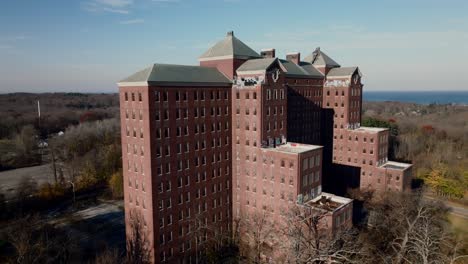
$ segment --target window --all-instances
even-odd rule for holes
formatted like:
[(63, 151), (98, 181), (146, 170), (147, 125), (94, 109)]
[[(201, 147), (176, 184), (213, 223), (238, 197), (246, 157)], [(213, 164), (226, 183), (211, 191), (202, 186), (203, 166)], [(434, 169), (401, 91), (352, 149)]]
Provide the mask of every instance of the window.
[(125, 92), (125, 101), (128, 101), (128, 94), (129, 93)]
[(142, 94), (140, 93), (138, 93), (139, 101), (142, 102)]

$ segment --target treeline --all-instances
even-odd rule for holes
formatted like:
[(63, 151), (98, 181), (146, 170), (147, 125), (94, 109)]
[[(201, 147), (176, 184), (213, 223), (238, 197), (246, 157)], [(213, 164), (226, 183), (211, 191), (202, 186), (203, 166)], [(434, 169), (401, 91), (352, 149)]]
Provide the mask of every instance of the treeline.
[(91, 188), (97, 185), (106, 185), (111, 182), (111, 189), (114, 193), (114, 197), (122, 197), (122, 189), (120, 185), (122, 183), (122, 174), (121, 170), (122, 164), (121, 155), (120, 124), (117, 119), (107, 119), (102, 121), (88, 122), (67, 128), (62, 136), (56, 136), (50, 140), (49, 149), (53, 169), (55, 178), (55, 185), (59, 186), (64, 184), (64, 175), (75, 184), (76, 190)]
[[(4, 170), (36, 165), (43, 162), (42, 157), (43, 151), (39, 148), (46, 148), (49, 138), (66, 129), (70, 126), (84, 123), (113, 118), (118, 118), (119, 114), (119, 104), (117, 94), (81, 94), (77, 93), (69, 94), (64, 93), (36, 94), (16, 93), (10, 94), (0, 95), (0, 171)], [(39, 119), (37, 101), (40, 101), (41, 109), (41, 114)]]
[(392, 160), (414, 163), (414, 174), (418, 180), (429, 186), (434, 193), (441, 196), (460, 199), (465, 197), (468, 193), (468, 122), (468, 107), (444, 105), (419, 105), (389, 102), (381, 103), (365, 103), (364, 108), (364, 117), (361, 125), (387, 127), (391, 131), (389, 155)]
[[(64, 130), (70, 125), (75, 125), (81, 122), (87, 121), (100, 120), (110, 118), (117, 117), (119, 113), (119, 103), (117, 94), (91, 94), (69, 93), (46, 93), (40, 94), (15, 93), (0, 95), (0, 139), (10, 139), (20, 132), (24, 126), (31, 125), (38, 131), (38, 135), (44, 140), (50, 134), (57, 133)], [(38, 118), (38, 101), (40, 102), (41, 110), (41, 119)]]
[[(332, 233), (326, 219), (326, 212), (310, 210), (301, 206), (294, 206), (282, 212), (282, 221), (277, 221), (266, 209), (248, 217), (234, 219), (232, 231), (220, 230), (219, 225), (204, 220), (206, 216), (205, 213), (197, 213), (187, 222), (190, 226), (188, 235), (192, 240), (197, 240), (198, 246), (205, 248), (196, 257), (202, 263), (271, 263), (272, 258), (279, 263), (313, 264), (340, 263), (372, 264), (377, 263), (399, 264), (410, 263), (466, 263), (468, 256), (466, 241), (451, 230), (447, 220), (447, 208), (439, 202), (425, 200), (420, 193), (387, 193), (381, 196), (375, 196), (371, 193), (355, 193), (355, 195), (364, 202), (364, 209), (369, 212), (367, 220), (351, 228), (336, 229)], [(138, 263), (150, 263), (145, 228), (132, 225), (132, 233), (137, 235), (130, 238), (127, 246), (130, 250), (127, 255), (111, 249), (102, 252), (96, 256), (96, 264), (128, 262), (129, 256), (139, 256)], [(166, 261), (178, 261), (187, 256), (175, 249), (173, 257)]]

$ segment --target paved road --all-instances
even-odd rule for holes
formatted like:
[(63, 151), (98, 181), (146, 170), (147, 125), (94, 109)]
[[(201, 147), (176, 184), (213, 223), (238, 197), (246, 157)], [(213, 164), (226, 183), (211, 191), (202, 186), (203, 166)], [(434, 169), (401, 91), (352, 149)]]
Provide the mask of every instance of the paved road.
[(442, 202), (449, 208), (450, 208), (452, 214), (465, 219), (468, 219), (468, 208), (463, 206), (463, 205), (456, 204), (451, 202), (442, 200), (432, 197), (425, 195), (424, 197), (425, 199), (434, 200), (438, 200)]
[(95, 256), (101, 252), (104, 248), (114, 248), (119, 249), (122, 253), (125, 249), (125, 224), (123, 206), (123, 201), (99, 201), (98, 204), (92, 205), (87, 208), (68, 214), (61, 215), (57, 217), (53, 217), (48, 220), (49, 223), (67, 230), (78, 247), (76, 252), (72, 254), (72, 261), (69, 263), (89, 263), (93, 262)]
[(38, 186), (44, 183), (49, 182), (54, 182), (54, 176), (51, 164), (46, 164), (42, 165), (11, 170), (9, 170), (0, 172), (0, 193), (5, 195), (6, 199), (11, 199), (15, 195), (17, 187), (19, 186), (22, 181), (27, 180)]

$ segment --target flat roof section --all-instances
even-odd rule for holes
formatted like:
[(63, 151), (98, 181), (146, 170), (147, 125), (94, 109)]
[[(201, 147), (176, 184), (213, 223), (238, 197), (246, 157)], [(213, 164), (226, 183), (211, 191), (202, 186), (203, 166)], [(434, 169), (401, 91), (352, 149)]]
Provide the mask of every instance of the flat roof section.
[(305, 205), (307, 205), (311, 207), (317, 208), (331, 212), (332, 212), (352, 202), (352, 199), (347, 198), (345, 197), (337, 196), (333, 194), (323, 192), (315, 198), (305, 203)]
[(412, 166), (412, 164), (398, 162), (392, 161), (388, 161), (384, 164), (380, 166), (383, 168), (390, 169), (400, 170), (404, 170)]
[(318, 149), (323, 148), (323, 146), (294, 143), (288, 142), (288, 143), (281, 145), (278, 146), (274, 148), (267, 148), (264, 150), (274, 151), (297, 154), (307, 152), (309, 151)]
[(388, 128), (384, 128), (370, 127), (362, 127), (362, 126), (358, 128), (353, 130), (353, 131), (360, 132), (365, 132), (376, 133), (388, 130)]

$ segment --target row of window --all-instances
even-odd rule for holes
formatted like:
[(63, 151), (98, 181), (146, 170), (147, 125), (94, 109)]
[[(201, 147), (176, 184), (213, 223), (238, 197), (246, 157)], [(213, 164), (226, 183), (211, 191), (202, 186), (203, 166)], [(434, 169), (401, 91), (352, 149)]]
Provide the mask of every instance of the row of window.
[[(190, 94), (192, 94), (193, 98), (193, 100), (205, 100), (206, 91), (195, 91), (191, 92), (191, 93), (187, 91), (183, 92), (179, 91), (175, 91), (175, 101), (177, 102), (184, 101), (188, 101), (189, 99)], [(209, 99), (212, 100), (227, 100), (229, 99), (229, 95), (228, 91), (210, 91), (209, 94)], [(157, 102), (163, 101), (166, 102), (169, 100), (169, 92), (165, 91), (161, 92), (159, 91), (155, 91), (154, 94), (154, 100)]]
[[(143, 120), (143, 110), (139, 110), (138, 113), (138, 118), (140, 121)], [(136, 118), (136, 113), (135, 109), (132, 109), (131, 113), (131, 117), (134, 121)], [(125, 115), (126, 119), (129, 119), (130, 117), (130, 111), (129, 109), (125, 109)]]
[[(373, 160), (369, 160), (367, 161), (366, 159), (362, 159), (362, 164), (364, 165), (368, 164), (369, 165), (373, 165)], [(343, 162), (343, 158), (342, 156), (336, 157), (338, 156), (333, 156), (333, 160), (336, 161), (338, 160), (339, 162)], [(351, 163), (352, 161), (351, 157), (348, 157), (347, 160), (348, 163)], [(358, 158), (354, 158), (353, 162), (356, 164), (358, 163)]]
[[(171, 137), (170, 128), (168, 127), (164, 127), (166, 128), (160, 128), (156, 129), (156, 137), (157, 139), (161, 139), (165, 138), (166, 139)], [(229, 130), (229, 123), (228, 121), (224, 123), (224, 125), (220, 122), (214, 123), (211, 124), (211, 130), (209, 130), (213, 133), (216, 132), (220, 132), (224, 129), (225, 130)], [(189, 136), (190, 127), (187, 125), (188, 126), (180, 127), (181, 126), (176, 127), (176, 137), (187, 136)], [(194, 133), (195, 135), (200, 134), (204, 134), (206, 131), (206, 125), (204, 124), (195, 124), (197, 125), (193, 125)], [(225, 144), (228, 145), (229, 143), (229, 137), (225, 137)]]
[[(139, 100), (137, 101), (142, 102), (142, 94), (143, 93), (139, 92), (137, 93), (138, 99)], [(131, 101), (136, 101), (135, 94), (136, 93), (132, 92), (130, 93), (131, 95)], [(125, 101), (129, 101), (129, 95), (128, 91), (127, 93), (126, 91), (124, 95)]]
[[(276, 165), (275, 164), (275, 159), (272, 157), (262, 156), (262, 163), (265, 164), (269, 164), (272, 166)], [(290, 160), (287, 166), (287, 161), (283, 159), (281, 159), (279, 165), (282, 167), (289, 167), (289, 169), (293, 169), (294, 167), (294, 161)], [(251, 154), (252, 153), (247, 153), (246, 156), (246, 160), (249, 160), (250, 162), (250, 158), (248, 157), (252, 156), (254, 158), (251, 160), (255, 162), (257, 160), (257, 156), (255, 153)], [(239, 160), (240, 160), (240, 154), (237, 150), (236, 152), (236, 159)]]
[(322, 193), (322, 187), (323, 186), (319, 185), (315, 187), (310, 189), (309, 192), (305, 193), (303, 196), (303, 202), (307, 202), (307, 201), (315, 198)]
[[(223, 114), (223, 109), (222, 107), (211, 107), (210, 109), (210, 113), (212, 117), (217, 116), (222, 116), (220, 115), (228, 116), (229, 114), (229, 107), (227, 106), (225, 107), (224, 108), (224, 112)], [(170, 115), (170, 111), (171, 110), (167, 109), (162, 111), (156, 110), (154, 111), (155, 115), (155, 119), (156, 121), (165, 120), (169, 120)], [(189, 117), (189, 109), (187, 108), (184, 108), (180, 109), (175, 109), (175, 118), (178, 119), (188, 119)], [(206, 109), (205, 107), (201, 108), (193, 107), (195, 108), (191, 108), (193, 115), (194, 118), (202, 117), (202, 118), (206, 116)], [(162, 113), (163, 116), (161, 116), (161, 111)]]
[[(377, 176), (379, 177), (383, 177), (384, 173), (380, 172)], [(372, 171), (371, 170), (368, 174), (369, 177), (372, 177), (373, 175)], [(364, 170), (363, 169), (361, 174), (364, 176), (366, 175), (366, 171)], [(400, 176), (396, 176), (395, 178), (397, 182), (400, 180)], [(389, 175), (386, 176), (388, 177), (390, 181), (392, 177), (393, 176), (389, 174)], [(380, 183), (380, 179), (378, 179), (378, 183)]]
[[(172, 208), (172, 198), (170, 197), (166, 199), (162, 198), (158, 199), (158, 209), (161, 211), (168, 210)], [(226, 196), (225, 202), (223, 202), (223, 198), (221, 195), (219, 198), (215, 198), (211, 200), (211, 209), (215, 209), (219, 207), (223, 206), (223, 203), (228, 206), (230, 203), (229, 196)], [(190, 192), (188, 192), (184, 195), (182, 192), (178, 197), (178, 204), (181, 205), (185, 203), (190, 203)], [(198, 202), (198, 213), (206, 212), (208, 209), (208, 201)], [(184, 210), (179, 210), (179, 221), (183, 220), (184, 216)], [(191, 218), (190, 212), (190, 208), (187, 208), (186, 218)], [(160, 227), (164, 227), (164, 219), (160, 223)], [(200, 195), (200, 193), (198, 192), (195, 194)], [(200, 199), (199, 195), (196, 199)], [(206, 193), (206, 188), (205, 191)], [(172, 216), (171, 219), (172, 221)]]
[[(135, 178), (132, 182), (132, 180), (130, 176), (128, 179), (128, 186), (130, 187), (134, 187), (136, 191), (137, 190), (140, 188), (140, 183), (139, 185), (138, 179)], [(141, 188), (142, 192), (146, 192), (145, 184), (142, 180), (141, 184)]]
[[(158, 185), (157, 189), (159, 193), (168, 192), (172, 191), (172, 185), (170, 180), (166, 180), (168, 181), (161, 181)], [(190, 175), (186, 175), (188, 176), (178, 176), (177, 185), (178, 188), (182, 188), (185, 184), (185, 186), (190, 186)], [(207, 178), (207, 173), (206, 171), (202, 173), (199, 172), (196, 177), (196, 182), (197, 184), (201, 182), (206, 182)], [(217, 174), (219, 178), (220, 174), (222, 173), (217, 173), (214, 170), (211, 178), (215, 178)], [(226, 189), (230, 189), (230, 184), (229, 180), (226, 180)], [(222, 183), (218, 183), (218, 188), (221, 192), (222, 187)], [(216, 188), (215, 184), (214, 186), (213, 184), (212, 191), (215, 192)], [(198, 198), (199, 197), (199, 193), (198, 192), (197, 197)], [(185, 182), (184, 181), (185, 178)]]
[[(367, 153), (367, 149), (365, 148), (363, 148), (362, 151), (363, 154), (366, 154)], [(373, 154), (374, 152), (373, 148), (372, 147), (369, 151), (369, 154)], [(348, 146), (347, 149), (348, 152), (351, 152), (351, 147)], [(338, 149), (336, 145), (333, 146), (334, 150), (337, 150)], [(340, 146), (339, 150), (342, 151), (343, 151), (343, 146)], [(354, 152), (357, 152), (357, 149), (354, 149)]]
[(308, 158), (304, 158), (302, 161), (302, 170), (304, 171), (310, 168), (316, 167), (320, 166), (321, 162), (321, 156), (319, 155), (314, 156), (316, 157), (312, 156)]
[[(157, 175), (170, 174), (171, 172), (171, 163), (169, 162), (167, 163), (161, 164), (157, 166), (156, 171)], [(207, 160), (206, 156), (200, 156), (202, 157), (198, 157), (194, 158), (193, 163), (195, 167), (204, 166), (208, 165), (207, 164)], [(182, 169), (189, 170), (190, 166), (190, 160), (186, 159), (188, 160), (183, 161), (179, 161), (177, 164), (177, 168), (178, 172), (184, 170)], [(212, 159), (212, 163), (219, 162), (221, 162), (221, 157), (222, 156), (218, 155), (219, 156), (213, 155)], [(229, 171), (229, 166), (226, 166), (225, 170), (225, 175), (229, 175), (230, 169)], [(220, 176), (222, 175), (221, 170), (223, 169), (219, 168), (218, 169), (217, 173), (212, 175), (216, 175)], [(229, 157), (227, 155), (226, 160), (229, 160)]]
[[(139, 207), (141, 205), (142, 208), (145, 209), (146, 209), (146, 203), (144, 198), (140, 199), (140, 198), (141, 197), (137, 196), (135, 198), (135, 206)], [(129, 193), (128, 200), (131, 205), (133, 202), (133, 200), (132, 193)]]
[(142, 175), (144, 175), (144, 167), (143, 162), (139, 163), (135, 162), (133, 162), (133, 166), (132, 166), (132, 162), (129, 160), (127, 160), (127, 167), (128, 171), (132, 171), (132, 168), (135, 173), (141, 172)]
[[(281, 174), (279, 179), (281, 184), (285, 184), (286, 182), (286, 178), (284, 174)], [(271, 174), (270, 175), (270, 181), (273, 183), (277, 182), (276, 181), (275, 174), (273, 173)], [(289, 176), (288, 181), (288, 182), (290, 186), (294, 186), (294, 181), (292, 176)], [(244, 174), (247, 178), (250, 176), (250, 172), (248, 168), (244, 168)], [(262, 174), (262, 180), (264, 181), (268, 180), (267, 174), (263, 173)], [(252, 171), (252, 175), (255, 180), (256, 177), (256, 171), (254, 168)], [(238, 178), (236, 181), (236, 186), (238, 190), (240, 187), (240, 183)], [(249, 191), (251, 190), (249, 185), (250, 184), (246, 183), (246, 190)], [(255, 182), (252, 191), (256, 193)], [(238, 175), (240, 175), (240, 171), (237, 171)]]
[(304, 174), (302, 177), (302, 187), (307, 187), (308, 185), (312, 185), (317, 183), (320, 182), (320, 175), (321, 175), (320, 171), (316, 171), (315, 173), (313, 172), (308, 174)]
[(135, 127), (131, 128), (128, 126), (126, 126), (126, 136), (128, 137), (133, 136), (135, 138), (139, 138), (143, 139), (144, 137), (143, 127), (138, 129)]
[[(365, 144), (367, 141), (367, 137), (363, 137), (363, 140), (362, 140)], [(355, 141), (359, 141), (359, 137), (357, 136), (355, 136), (354, 139)], [(372, 143), (374, 143), (374, 138), (370, 138), (369, 142)], [(348, 139), (348, 141), (352, 141), (353, 140), (352, 136), (349, 136)], [(341, 139), (343, 139), (343, 135), (341, 133), (339, 137)], [(337, 139), (337, 135), (334, 135), (334, 139)]]
[(335, 226), (337, 227), (345, 223), (351, 219), (351, 213), (350, 209), (346, 209), (345, 211), (340, 214), (336, 216), (335, 217)]

